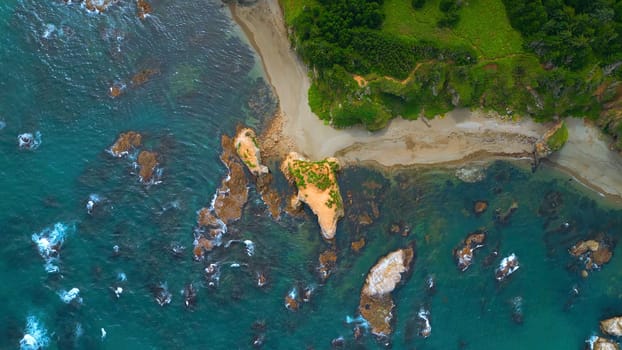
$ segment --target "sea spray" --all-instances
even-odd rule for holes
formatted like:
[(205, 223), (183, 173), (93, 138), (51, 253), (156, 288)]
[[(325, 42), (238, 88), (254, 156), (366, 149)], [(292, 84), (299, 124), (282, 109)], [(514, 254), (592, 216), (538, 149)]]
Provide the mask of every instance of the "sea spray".
[(36, 350), (48, 347), (50, 339), (48, 336), (47, 331), (43, 325), (36, 317), (31, 315), (27, 317), (26, 322), (26, 326), (24, 332), (25, 333), (23, 337), (20, 341), (20, 350)]
[(58, 222), (52, 227), (45, 228), (41, 232), (32, 234), (32, 241), (37, 245), (40, 255), (45, 261), (44, 269), (49, 273), (59, 272), (59, 268), (57, 264), (60, 256), (60, 249), (67, 235), (75, 231), (75, 226)]

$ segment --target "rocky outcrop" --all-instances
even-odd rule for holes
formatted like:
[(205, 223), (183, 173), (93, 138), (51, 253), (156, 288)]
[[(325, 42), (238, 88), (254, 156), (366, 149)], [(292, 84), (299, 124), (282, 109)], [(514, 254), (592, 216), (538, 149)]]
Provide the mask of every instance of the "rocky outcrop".
[(261, 164), (261, 158), (259, 146), (256, 137), (255, 132), (249, 128), (242, 128), (237, 133), (233, 141), (237, 154), (253, 175), (258, 176), (268, 173), (268, 168)]
[(337, 221), (344, 215), (343, 202), (336, 179), (336, 172), (339, 168), (339, 164), (336, 158), (328, 158), (324, 160), (315, 162), (306, 159), (295, 152), (291, 152), (282, 163), (281, 170), (289, 181), (295, 184), (297, 188), (297, 192), (292, 200), (292, 207), (300, 206), (300, 202), (306, 203), (317, 216), (323, 237), (329, 240), (333, 238), (336, 232)]
[(157, 153), (148, 151), (141, 151), (138, 157), (137, 164), (138, 162), (139, 170), (140, 181), (144, 183), (150, 183), (153, 179), (154, 173), (158, 164)]
[(475, 166), (467, 167), (460, 168), (456, 170), (455, 175), (458, 178), (462, 181), (468, 183), (474, 183), (479, 182), (485, 179), (486, 174), (484, 168)]
[(373, 266), (368, 274), (364, 285), (361, 291), (359, 311), (362, 316), (370, 325), (372, 334), (379, 336), (384, 336), (388, 335), (392, 332), (391, 323), (393, 316), (392, 312), (395, 305), (391, 294), (402, 278), (402, 274), (408, 272), (411, 268), (414, 257), (414, 248), (410, 247), (392, 252), (383, 257)]
[(130, 153), (134, 149), (141, 146), (142, 138), (141, 134), (133, 131), (129, 131), (125, 133), (121, 133), (115, 143), (111, 146), (110, 151), (111, 154), (116, 157), (122, 157)]
[(248, 182), (243, 167), (238, 160), (232, 140), (229, 136), (223, 135), (221, 141), (223, 151), (220, 158), (229, 170), (228, 176), (223, 179), (219, 188), (218, 188), (216, 197), (214, 201), (214, 209), (216, 216), (222, 220), (226, 224), (239, 219), (242, 213), (242, 209), (248, 199)]
[(618, 316), (603, 320), (600, 323), (600, 328), (603, 333), (614, 336), (622, 336), (622, 316)]
[(144, 20), (147, 16), (149, 14), (152, 12), (152, 7), (147, 1), (143, 0), (137, 0), (137, 17), (142, 20)]
[(139, 86), (144, 84), (150, 80), (152, 76), (158, 74), (160, 70), (154, 69), (145, 69), (137, 73), (131, 78), (131, 82), (133, 86)]
[(618, 343), (612, 340), (596, 336), (593, 336), (585, 342), (588, 344), (585, 349), (594, 350), (620, 350), (620, 347)]
[(483, 247), (483, 243), (486, 237), (486, 232), (482, 230), (469, 234), (459, 247), (454, 250), (454, 255), (458, 267), (461, 271), (465, 271), (472, 263), (474, 252), (477, 248)]

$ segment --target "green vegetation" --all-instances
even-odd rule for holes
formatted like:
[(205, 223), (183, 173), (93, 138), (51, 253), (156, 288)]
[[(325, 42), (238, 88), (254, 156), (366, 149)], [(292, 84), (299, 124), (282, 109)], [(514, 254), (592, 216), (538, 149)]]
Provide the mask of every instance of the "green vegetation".
[(399, 116), (412, 120), (422, 116), (430, 118), (458, 107), (480, 108), (510, 115), (528, 115), (544, 122), (555, 117), (586, 116), (596, 121), (609, 133), (622, 139), (622, 116), (618, 113), (604, 113), (618, 105), (621, 93), (616, 92), (621, 73), (622, 57), (622, 2), (611, 0), (468, 0), (281, 0), (286, 21), (294, 30), (291, 40), (302, 58), (313, 70), (312, 85), (309, 91), (309, 102), (313, 111), (328, 124), (341, 128), (360, 123), (370, 130), (382, 129), (390, 119)]
[(302, 160), (294, 160), (288, 168), (288, 172), (293, 178), (298, 188), (306, 188), (307, 183), (311, 184), (323, 191), (335, 185), (335, 182), (331, 180), (331, 174), (338, 170), (338, 164), (332, 161), (324, 160), (315, 162)]
[(559, 151), (566, 142), (568, 138), (568, 130), (566, 124), (562, 123), (561, 127), (547, 140), (547, 145), (552, 152)]

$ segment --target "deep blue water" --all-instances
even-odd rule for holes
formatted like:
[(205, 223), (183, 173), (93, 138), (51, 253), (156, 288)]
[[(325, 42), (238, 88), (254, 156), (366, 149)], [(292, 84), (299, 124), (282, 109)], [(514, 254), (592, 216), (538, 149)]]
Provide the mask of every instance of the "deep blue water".
[[(344, 335), (349, 348), (381, 348), (369, 334), (356, 343), (345, 317), (355, 315), (365, 274), (380, 256), (416, 241), (416, 259), (412, 273), (394, 294), (397, 306), (393, 349), (527, 349), (532, 348), (579, 349), (587, 337), (598, 332), (598, 320), (621, 312), (622, 261), (615, 248), (611, 262), (585, 279), (566, 250), (577, 241), (603, 233), (617, 243), (621, 233), (622, 212), (579, 188), (563, 174), (544, 168), (533, 174), (509, 163), (495, 163), (488, 169), (486, 180), (473, 184), (462, 183), (450, 172), (428, 169), (384, 173), (362, 168), (350, 168), (340, 173), (341, 192), (353, 194), (337, 233), (338, 267), (323, 286), (316, 275), (319, 253), (328, 248), (310, 211), (303, 218), (284, 216), (277, 223), (270, 218), (253, 187), (241, 220), (229, 226), (229, 238), (254, 240), (257, 252), (249, 258), (239, 244), (213, 252), (208, 260), (220, 262), (223, 276), (217, 289), (207, 289), (203, 272), (206, 263), (193, 261), (191, 250), (197, 210), (208, 205), (226, 170), (219, 159), (221, 134), (232, 134), (238, 122), (260, 129), (275, 107), (256, 56), (229, 18), (228, 9), (219, 2), (153, 1), (154, 14), (143, 21), (136, 18), (134, 1), (112, 5), (105, 14), (91, 14), (79, 5), (52, 0), (9, 0), (0, 2), (0, 120), (7, 125), (0, 130), (0, 311), (0, 349), (19, 348), (29, 317), (46, 330), (50, 349), (215, 349), (250, 348), (253, 336), (265, 335), (265, 349), (329, 348), (331, 339)], [(127, 129), (141, 132), (145, 148), (160, 154), (162, 183), (149, 186), (140, 183), (129, 159), (116, 159), (105, 151)], [(56, 273), (47, 273), (32, 236), (52, 229), (56, 223), (66, 230)], [(477, 253), (474, 264), (465, 273), (457, 270), (451, 252), (467, 234), (483, 226), (489, 230), (488, 244)], [(283, 298), (294, 286), (317, 288), (312, 300), (295, 313), (284, 309)], [(501, 257), (515, 252), (522, 267), (503, 284), (494, 280), (494, 269)], [(431, 311), (432, 334), (427, 340), (416, 336), (417, 312), (422, 305)], [(36, 150), (19, 150), (17, 134), (40, 131), (42, 143)], [(520, 207), (506, 225), (494, 224), (494, 208), (507, 208), (515, 199)], [(191, 281), (198, 289), (197, 306), (187, 311), (180, 291)], [(172, 294), (171, 304), (161, 307), (154, 301), (153, 288), (165, 282)], [(376, 202), (381, 215), (369, 226), (358, 225), (358, 215), (373, 212), (370, 202)], [(146, 68), (157, 71), (144, 85), (132, 86), (131, 77)], [(522, 297), (523, 324), (516, 324), (511, 318), (514, 297)], [(82, 303), (63, 303), (59, 293), (78, 287)], [(472, 215), (473, 200), (488, 200), (490, 208), (481, 216)], [(84, 206), (92, 193), (102, 198), (90, 216)], [(128, 88), (118, 98), (109, 97), (109, 86), (124, 83)], [(393, 223), (412, 228), (407, 237), (389, 233)], [(255, 273), (265, 272), (270, 280), (266, 288), (255, 287)], [(432, 274), (437, 282), (437, 294), (427, 294), (424, 281)], [(349, 243), (364, 236), (367, 244), (359, 254), (352, 251)], [(483, 261), (496, 248), (502, 255), (484, 267)], [(170, 253), (174, 244), (188, 247), (180, 257)], [(110, 287), (123, 286), (123, 294), (117, 299)], [(272, 166), (282, 191), (285, 187), (276, 166)], [(250, 108), (260, 101), (261, 109)], [(122, 272), (128, 280), (118, 281)], [(568, 229), (558, 230), (567, 221)]]

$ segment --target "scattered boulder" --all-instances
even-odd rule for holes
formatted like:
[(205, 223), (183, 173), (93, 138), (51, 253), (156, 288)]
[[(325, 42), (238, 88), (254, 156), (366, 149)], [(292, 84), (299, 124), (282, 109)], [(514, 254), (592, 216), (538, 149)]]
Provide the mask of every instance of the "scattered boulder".
[(323, 237), (328, 240), (333, 239), (336, 232), (337, 221), (344, 215), (343, 202), (336, 179), (336, 173), (339, 168), (339, 164), (337, 159), (332, 157), (316, 162), (310, 161), (295, 152), (291, 152), (282, 163), (281, 169), (287, 179), (296, 185), (298, 192), (292, 200), (292, 207), (296, 207), (300, 201), (305, 202), (317, 216), (321, 231)]
[(392, 332), (391, 323), (393, 316), (392, 312), (395, 305), (392, 298), (391, 293), (402, 279), (402, 274), (408, 272), (411, 268), (414, 257), (414, 248), (410, 247), (403, 249), (399, 249), (384, 256), (371, 268), (361, 292), (360, 298), (359, 311), (361, 315), (369, 324), (373, 335), (380, 336), (387, 336)]

